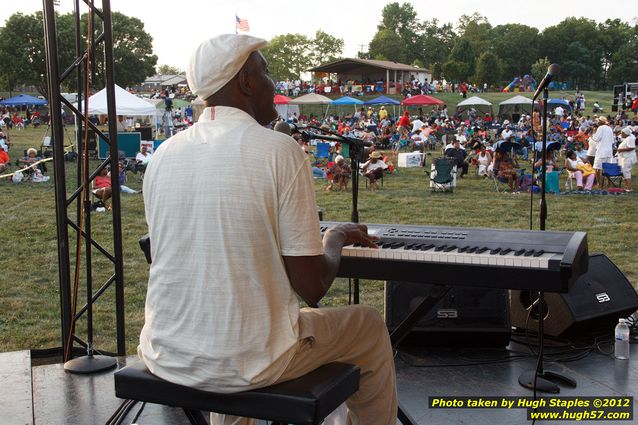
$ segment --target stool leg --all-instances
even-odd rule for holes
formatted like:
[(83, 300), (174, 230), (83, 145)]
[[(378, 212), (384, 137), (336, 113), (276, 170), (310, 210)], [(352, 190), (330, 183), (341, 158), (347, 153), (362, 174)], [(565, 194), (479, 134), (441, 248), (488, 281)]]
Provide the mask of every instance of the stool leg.
[(208, 422), (203, 415), (201, 411), (184, 408), (183, 407), (184, 412), (188, 418), (190, 423), (193, 425), (208, 425)]

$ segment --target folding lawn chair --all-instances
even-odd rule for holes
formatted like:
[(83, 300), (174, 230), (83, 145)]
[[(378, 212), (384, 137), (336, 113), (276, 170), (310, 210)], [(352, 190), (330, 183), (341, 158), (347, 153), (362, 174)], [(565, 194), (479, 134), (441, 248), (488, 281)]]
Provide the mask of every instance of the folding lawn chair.
[(453, 159), (440, 157), (442, 158), (435, 159), (432, 164), (432, 172), (424, 171), (430, 176), (430, 187), (432, 192), (453, 192), (455, 183), (456, 166)]
[(623, 181), (623, 177), (621, 168), (618, 164), (610, 163), (602, 163), (602, 168), (603, 184), (606, 177), (611, 185), (615, 187), (620, 188)]

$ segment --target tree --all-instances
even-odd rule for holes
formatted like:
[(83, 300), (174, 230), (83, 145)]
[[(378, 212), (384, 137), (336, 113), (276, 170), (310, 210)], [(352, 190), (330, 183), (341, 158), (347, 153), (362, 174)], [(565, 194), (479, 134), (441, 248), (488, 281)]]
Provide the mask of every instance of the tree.
[(475, 51), (471, 41), (464, 37), (461, 37), (456, 40), (447, 62), (443, 64), (442, 70), (445, 78), (457, 82), (466, 81), (475, 73)]
[(625, 48), (626, 45), (631, 43), (632, 36), (635, 30), (627, 23), (623, 22), (619, 19), (608, 19), (603, 23), (598, 23), (599, 38), (602, 49), (602, 54), (603, 84), (608, 87), (608, 74), (610, 70), (614, 65), (614, 56), (623, 61), (622, 57), (615, 56), (618, 51)]
[(5, 26), (0, 33), (0, 74), (7, 85), (10, 92), (20, 85), (33, 85), (41, 94), (46, 95), (46, 65), (44, 59), (45, 54), (43, 41), (44, 37), (41, 11), (31, 15), (26, 15), (19, 13), (10, 16), (5, 23)]
[(179, 68), (165, 64), (163, 64), (158, 66), (156, 71), (158, 75), (176, 75), (181, 74), (182, 71)]
[(532, 75), (538, 84), (543, 78), (546, 74), (549, 67), (551, 63), (547, 57), (543, 57), (545, 58), (540, 58), (532, 65), (531, 70)]
[(142, 82), (148, 77), (153, 75), (157, 61), (157, 56), (153, 54), (152, 38), (149, 34), (145, 32), (143, 22), (135, 17), (130, 17), (118, 12), (112, 12), (112, 23), (114, 55), (114, 77), (116, 84), (124, 87), (137, 84)]
[(586, 57), (588, 53), (587, 48), (577, 41), (568, 44), (566, 54), (564, 57), (563, 68), (567, 70), (570, 79), (573, 83), (575, 87), (581, 87), (598, 78), (601, 71), (601, 67), (594, 68), (586, 61), (582, 61), (581, 58)]
[[(382, 11), (382, 18), (377, 31), (369, 45), (369, 51), (368, 56), (372, 58), (383, 58), (397, 62), (410, 63), (419, 57), (420, 52), (417, 13), (411, 3), (407, 3), (399, 4), (397, 1), (386, 5)], [(396, 46), (399, 50), (392, 50)]]
[[(603, 74), (602, 69), (602, 49), (597, 25), (593, 20), (582, 18), (575, 18), (571, 17), (564, 20), (555, 26), (547, 27), (541, 34), (539, 52), (541, 56), (547, 56), (550, 61), (562, 65), (559, 79), (563, 81), (581, 81), (583, 85), (579, 88), (597, 85), (602, 81)], [(578, 42), (585, 50), (580, 53), (584, 55), (578, 58), (578, 65), (575, 69), (564, 65), (567, 62), (573, 63), (573, 52), (569, 50), (570, 43)], [(591, 77), (585, 80), (582, 78), (582, 65), (588, 67), (591, 71)]]
[(614, 54), (611, 59), (611, 65), (608, 74), (608, 81), (614, 84), (618, 84), (628, 82), (633, 82), (638, 81), (638, 26), (633, 30), (634, 34), (630, 41), (619, 48)]
[(407, 61), (406, 48), (404, 42), (396, 32), (386, 29), (384, 29), (377, 32), (369, 44), (368, 56), (372, 59), (387, 60), (403, 63)]
[(269, 63), (270, 72), (274, 79), (279, 81), (301, 79), (301, 74), (311, 67), (312, 61), (310, 54), (313, 48), (312, 41), (302, 34), (285, 34), (274, 37), (266, 48), (262, 49), (262, 53)]
[(433, 78), (438, 79), (440, 76), (442, 64), (446, 61), (454, 45), (457, 36), (451, 24), (447, 24), (439, 25), (438, 19), (434, 19), (424, 21), (421, 26), (423, 30), (419, 43), (421, 47), (420, 57), (425, 65), (430, 68), (430, 70), (433, 74)]
[(486, 83), (492, 85), (501, 81), (502, 70), (501, 59), (493, 53), (488, 51), (482, 53), (477, 60), (476, 68), (476, 72), (474, 79), (477, 84)]
[(315, 37), (312, 41), (312, 49), (310, 53), (311, 61), (312, 66), (317, 66), (323, 63), (330, 62), (339, 59), (342, 55), (344, 44), (344, 40), (333, 36), (320, 30), (315, 33)]
[(452, 82), (457, 83), (467, 80), (469, 75), (469, 67), (467, 63), (465, 63), (453, 60), (450, 60), (442, 65), (442, 72), (444, 77)]
[[(0, 33), (0, 76), (12, 90), (18, 85), (33, 85), (42, 95), (47, 96), (45, 52), (42, 12), (37, 12), (32, 15), (14, 14), (6, 21), (5, 26)], [(153, 74), (157, 59), (152, 53), (152, 38), (145, 32), (143, 22), (114, 11), (112, 15), (114, 52), (114, 74), (116, 83), (123, 86), (140, 83), (147, 77)], [(73, 14), (56, 15), (56, 22), (58, 49), (57, 55), (60, 69), (64, 70), (71, 65), (75, 57), (75, 20)], [(94, 60), (96, 64), (96, 77), (93, 81), (94, 85), (103, 85), (103, 43), (95, 52)], [(87, 21), (88, 15), (84, 14), (81, 19), (82, 46), (86, 46)], [(75, 91), (76, 85), (74, 72), (63, 84), (69, 90)]]
[(417, 18), (417, 13), (411, 3), (402, 3), (394, 2), (385, 6), (382, 12), (382, 21), (379, 29), (386, 29), (395, 31), (399, 36), (405, 45), (405, 63), (410, 63), (417, 58), (419, 53), (418, 40), (418, 32), (419, 24)]
[(476, 12), (471, 15), (462, 15), (459, 19), (457, 26), (459, 36), (465, 38), (471, 42), (475, 52), (486, 51), (491, 48), (492, 40), (492, 35), (491, 33), (492, 27), (487, 18)]
[(522, 76), (530, 73), (531, 66), (538, 57), (538, 47), (539, 31), (535, 28), (520, 24), (508, 24), (496, 26), (492, 30), (492, 51), (501, 59), (503, 68), (503, 78), (508, 79), (518, 76)]

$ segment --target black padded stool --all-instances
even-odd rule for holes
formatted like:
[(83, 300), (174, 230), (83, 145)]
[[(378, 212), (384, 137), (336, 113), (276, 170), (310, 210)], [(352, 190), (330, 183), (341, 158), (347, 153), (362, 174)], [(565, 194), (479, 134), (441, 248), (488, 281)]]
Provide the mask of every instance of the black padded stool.
[(116, 397), (183, 408), (192, 425), (208, 425), (202, 412), (213, 412), (272, 421), (285, 424), (306, 425), (317, 425), (348, 398), (358, 390), (360, 371), (357, 366), (336, 362), (327, 364), (299, 378), (260, 389), (232, 394), (224, 394), (208, 392), (170, 383), (153, 375), (140, 360), (116, 372), (114, 376)]

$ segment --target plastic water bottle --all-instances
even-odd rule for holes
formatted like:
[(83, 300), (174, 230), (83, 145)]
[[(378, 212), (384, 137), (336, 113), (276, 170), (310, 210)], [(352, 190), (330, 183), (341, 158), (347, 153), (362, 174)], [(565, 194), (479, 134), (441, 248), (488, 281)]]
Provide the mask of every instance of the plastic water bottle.
[(630, 333), (629, 328), (626, 323), (626, 320), (621, 318), (618, 324), (615, 329), (615, 346), (614, 355), (616, 359), (622, 359), (624, 360), (629, 359), (630, 354), (629, 337)]

